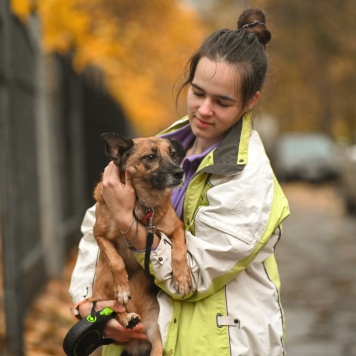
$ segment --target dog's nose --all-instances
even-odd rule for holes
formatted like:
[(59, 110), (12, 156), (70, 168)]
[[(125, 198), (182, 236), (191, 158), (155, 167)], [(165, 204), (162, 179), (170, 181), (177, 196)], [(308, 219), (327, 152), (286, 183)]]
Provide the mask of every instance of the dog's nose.
[(173, 173), (174, 178), (178, 179), (182, 179), (184, 175), (184, 171), (182, 170), (178, 170), (174, 172)]

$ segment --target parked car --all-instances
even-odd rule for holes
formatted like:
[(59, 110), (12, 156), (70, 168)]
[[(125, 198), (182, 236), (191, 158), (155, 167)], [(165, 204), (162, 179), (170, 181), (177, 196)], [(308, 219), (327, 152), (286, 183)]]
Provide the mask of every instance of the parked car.
[(272, 157), (272, 163), (277, 177), (281, 180), (303, 180), (311, 182), (319, 182), (325, 180), (337, 178), (341, 170), (341, 160), (337, 154), (338, 148), (334, 141), (328, 136), (322, 133), (286, 133), (281, 136), (277, 142)]
[(345, 202), (346, 208), (349, 213), (356, 213), (356, 144), (348, 147), (345, 151), (344, 159), (343, 164), (342, 174), (340, 178), (340, 188)]

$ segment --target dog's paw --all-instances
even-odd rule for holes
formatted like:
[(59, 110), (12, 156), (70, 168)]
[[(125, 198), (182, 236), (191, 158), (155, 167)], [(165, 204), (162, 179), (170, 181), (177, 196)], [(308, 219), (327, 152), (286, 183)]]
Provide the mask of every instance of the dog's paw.
[(135, 313), (128, 313), (125, 318), (124, 321), (124, 326), (131, 329), (135, 327), (136, 325), (140, 323), (141, 319), (139, 315)]
[(174, 274), (173, 277), (173, 284), (176, 291), (178, 293), (184, 297), (185, 296), (191, 291), (192, 291), (192, 281), (191, 276), (188, 270), (186, 271), (178, 271), (180, 272)]
[(118, 290), (115, 292), (116, 299), (120, 304), (125, 305), (126, 305), (131, 298), (131, 292), (129, 287), (125, 288), (122, 288), (122, 286), (120, 286), (116, 289)]

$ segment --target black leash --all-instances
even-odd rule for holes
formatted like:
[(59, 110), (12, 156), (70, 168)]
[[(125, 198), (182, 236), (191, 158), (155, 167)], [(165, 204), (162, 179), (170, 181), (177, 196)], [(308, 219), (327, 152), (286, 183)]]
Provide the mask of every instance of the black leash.
[(150, 272), (149, 267), (151, 250), (153, 243), (154, 237), (155, 231), (156, 233), (156, 228), (153, 224), (153, 219), (154, 213), (153, 209), (150, 209), (148, 214), (144, 217), (143, 221), (145, 220), (149, 220), (149, 222), (147, 228), (147, 234), (146, 243), (145, 256), (144, 267), (147, 274), (152, 281), (153, 282), (155, 277), (150, 274)]

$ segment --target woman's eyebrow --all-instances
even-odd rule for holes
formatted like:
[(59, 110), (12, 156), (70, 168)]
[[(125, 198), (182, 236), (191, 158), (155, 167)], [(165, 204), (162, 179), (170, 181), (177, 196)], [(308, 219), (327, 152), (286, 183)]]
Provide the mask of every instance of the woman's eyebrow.
[[(235, 102), (237, 101), (233, 98), (223, 95), (211, 95), (215, 98), (221, 99), (229, 101)], [(207, 92), (205, 90), (195, 83), (191, 83), (191, 87), (192, 86), (196, 89), (205, 93)]]

